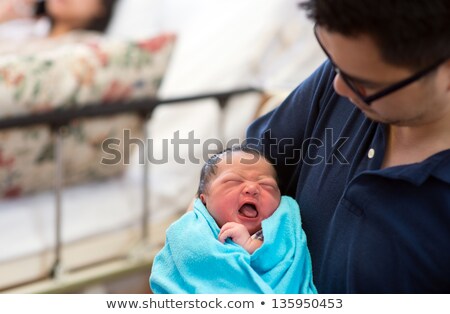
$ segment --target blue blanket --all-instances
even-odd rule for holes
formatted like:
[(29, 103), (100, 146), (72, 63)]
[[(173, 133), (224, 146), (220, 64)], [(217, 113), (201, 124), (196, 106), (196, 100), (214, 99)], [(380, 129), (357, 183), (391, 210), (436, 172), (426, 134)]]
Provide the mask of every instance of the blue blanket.
[(229, 239), (223, 244), (218, 241), (219, 228), (214, 220), (200, 200), (196, 200), (193, 211), (186, 214), (170, 226), (166, 234), (166, 243), (163, 249), (155, 256), (150, 279), (150, 285), (153, 293), (302, 293), (317, 293), (313, 282), (310, 255), (306, 245), (306, 237), (301, 227), (299, 208), (295, 200), (287, 196), (283, 196), (279, 207), (272, 216), (262, 222), (262, 226), (264, 237), (263, 245), (251, 254)]

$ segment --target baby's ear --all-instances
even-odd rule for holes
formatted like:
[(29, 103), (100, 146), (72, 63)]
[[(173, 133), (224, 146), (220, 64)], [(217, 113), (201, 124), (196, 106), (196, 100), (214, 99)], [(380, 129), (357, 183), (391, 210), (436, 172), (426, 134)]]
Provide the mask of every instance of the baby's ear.
[(201, 193), (199, 196), (200, 199), (205, 206), (206, 206), (206, 198), (205, 194)]

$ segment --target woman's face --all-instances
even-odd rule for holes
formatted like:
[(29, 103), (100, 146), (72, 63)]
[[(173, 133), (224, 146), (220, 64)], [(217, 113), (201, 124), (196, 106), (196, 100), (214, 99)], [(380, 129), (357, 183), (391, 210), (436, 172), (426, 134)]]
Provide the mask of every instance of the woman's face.
[(99, 17), (104, 13), (103, 0), (46, 0), (46, 8), (49, 16), (57, 22), (62, 23), (68, 24), (74, 27), (83, 27), (85, 26), (94, 19)]

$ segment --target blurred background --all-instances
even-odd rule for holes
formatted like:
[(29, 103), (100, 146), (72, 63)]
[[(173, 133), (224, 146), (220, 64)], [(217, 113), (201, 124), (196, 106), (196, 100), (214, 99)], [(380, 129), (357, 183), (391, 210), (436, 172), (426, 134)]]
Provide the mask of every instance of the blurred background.
[[(185, 211), (196, 193), (200, 170), (207, 155), (244, 139), (246, 127), (257, 117), (273, 109), (323, 61), (324, 57), (315, 41), (311, 24), (298, 7), (297, 0), (48, 0), (0, 0), (0, 160), (0, 290), (4, 293), (147, 293), (152, 258), (164, 243), (165, 228)], [(109, 165), (104, 161), (120, 157)], [(174, 100), (160, 105), (159, 100)]]

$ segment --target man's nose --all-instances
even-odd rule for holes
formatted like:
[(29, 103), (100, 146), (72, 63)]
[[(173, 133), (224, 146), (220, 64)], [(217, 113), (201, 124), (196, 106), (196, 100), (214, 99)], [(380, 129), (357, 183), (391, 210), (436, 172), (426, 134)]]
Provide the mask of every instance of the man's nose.
[(337, 74), (334, 79), (333, 84), (335, 91), (340, 95), (344, 97), (350, 98), (354, 97), (354, 93), (353, 92), (346, 83), (345, 83), (340, 74)]

